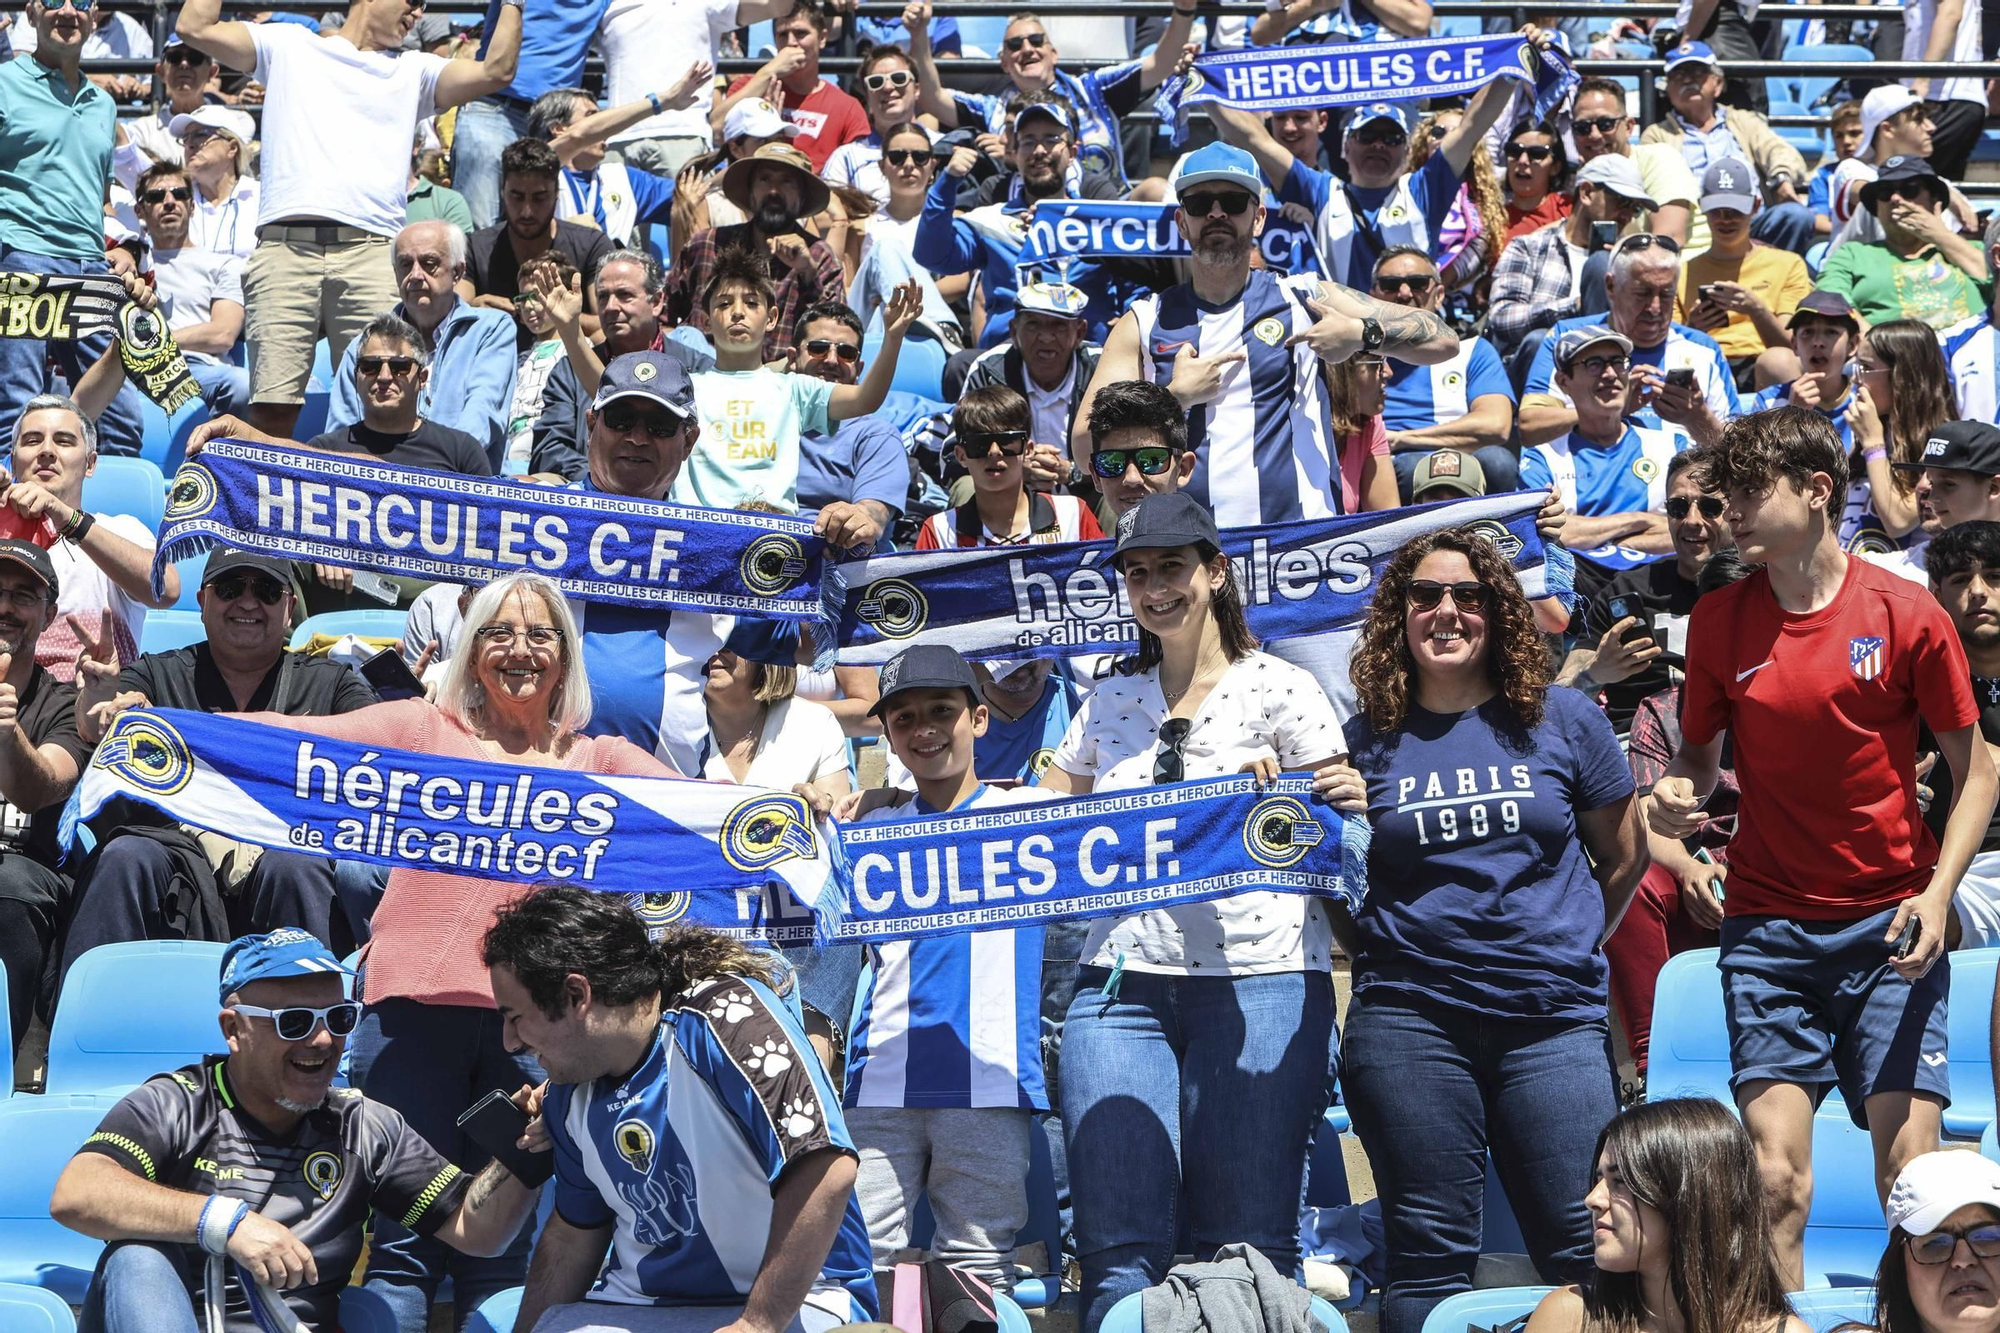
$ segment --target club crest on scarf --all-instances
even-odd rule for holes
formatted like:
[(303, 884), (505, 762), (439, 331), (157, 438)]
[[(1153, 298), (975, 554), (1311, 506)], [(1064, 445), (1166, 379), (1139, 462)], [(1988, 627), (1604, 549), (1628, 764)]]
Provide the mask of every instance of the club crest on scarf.
[(781, 593), (796, 585), (806, 574), (809, 563), (801, 544), (789, 535), (780, 533), (769, 533), (754, 539), (746, 549), (741, 566), (741, 575), (744, 583), (751, 591), (771, 595)]
[(727, 814), (720, 830), (720, 846), (725, 860), (743, 871), (761, 871), (793, 858), (810, 861), (819, 857), (818, 840), (810, 810), (801, 797), (788, 794), (771, 793), (744, 801)]
[(890, 639), (908, 638), (922, 629), (927, 622), (929, 610), (927, 598), (913, 584), (902, 579), (890, 578), (871, 582), (862, 589), (856, 607), (856, 617)]
[(168, 522), (197, 518), (209, 512), (217, 502), (218, 492), (214, 478), (207, 468), (197, 463), (184, 463), (177, 472), (170, 488), (164, 517)]
[(1245, 821), (1243, 835), (1245, 849), (1255, 861), (1272, 868), (1287, 868), (1298, 863), (1322, 840), (1326, 830), (1299, 799), (1287, 796), (1272, 796), (1253, 807)]
[(153, 715), (129, 711), (119, 716), (100, 744), (92, 760), (93, 767), (109, 770), (149, 794), (171, 796), (186, 786), (194, 771), (193, 757), (186, 743), (174, 728)]

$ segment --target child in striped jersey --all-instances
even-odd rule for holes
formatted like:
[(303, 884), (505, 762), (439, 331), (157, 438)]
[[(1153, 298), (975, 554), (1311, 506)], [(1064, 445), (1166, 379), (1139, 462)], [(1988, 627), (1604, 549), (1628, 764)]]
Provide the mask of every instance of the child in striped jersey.
[[(844, 1106), (860, 1157), (856, 1191), (878, 1270), (889, 1268), (910, 1240), (911, 1216), (919, 1193), (928, 1193), (936, 1225), (934, 1252), (1002, 1291), (1011, 1286), (1014, 1237), (1028, 1219), (1026, 1181), (1035, 1113), (1049, 1109), (1039, 1044), (1042, 929), (1030, 926), (872, 945), (850, 1047)], [(988, 720), (973, 670), (954, 649), (922, 644), (897, 654), (881, 670), (881, 697), (870, 713), (881, 718), (889, 745), (914, 778), (916, 798), (869, 810), (862, 821), (895, 821), (969, 808), (1052, 799), (1036, 788), (996, 789), (981, 783), (974, 772), (974, 746)]]

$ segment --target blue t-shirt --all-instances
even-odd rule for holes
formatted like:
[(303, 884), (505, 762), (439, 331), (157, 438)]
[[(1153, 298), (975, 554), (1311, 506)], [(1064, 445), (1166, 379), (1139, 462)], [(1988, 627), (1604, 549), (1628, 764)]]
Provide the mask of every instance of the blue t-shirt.
[(1452, 359), (1430, 366), (1391, 359), (1382, 417), (1385, 428), (1391, 431), (1416, 430), (1456, 420), (1468, 414), (1473, 399), (1497, 393), (1514, 402), (1512, 385), (1496, 351), (1483, 337), (1462, 340), (1459, 351)]
[(1601, 1020), (1606, 1013), (1606, 967), (1597, 943), (1605, 927), (1604, 901), (1579, 838), (1577, 812), (1603, 808), (1633, 794), (1634, 782), (1610, 721), (1590, 699), (1567, 687), (1550, 687), (1541, 724), (1524, 732), (1502, 699), (1447, 717), (1411, 705), (1402, 729), (1379, 735), (1359, 712), (1344, 727), (1350, 753), (1367, 786), (1372, 840), (1369, 856), (1369, 891), (1355, 917), (1360, 943), (1354, 982), (1357, 995), (1379, 989), (1503, 1018)]
[(841, 420), (831, 434), (807, 433), (802, 439), (797, 481), (797, 498), (802, 517), (834, 502), (878, 501), (899, 515), (907, 502), (910, 479), (908, 456), (901, 437), (892, 421), (878, 413)]
[[(608, 1302), (660, 1306), (740, 1303), (750, 1292), (767, 1248), (776, 1184), (789, 1166), (807, 1154), (828, 1149), (856, 1157), (835, 1092), (799, 1025), (776, 995), (759, 982), (728, 974), (705, 982), (670, 1002), (645, 1061), (623, 1080), (549, 1086), (542, 1115), (553, 1142), (556, 1210), (573, 1227), (614, 1229), (610, 1254), (590, 1297)], [(868, 1235), (857, 1201), (850, 1193), (838, 1232), (807, 1303), (850, 1318), (850, 1298), (873, 1317), (878, 1310)]]
[(1817, 168), (1810, 179), (1807, 207), (1816, 218), (1831, 221), (1830, 186), (1838, 162), (1829, 161)]
[[(907, 52), (909, 48), (909, 33), (899, 19), (851, 16), (856, 38), (874, 47), (893, 47)], [(962, 36), (955, 17), (933, 16), (926, 30), (933, 55), (944, 56), (959, 56), (962, 50)]]
[[(1364, 292), (1371, 288), (1374, 266), (1381, 251), (1387, 247), (1380, 233), (1380, 211), (1388, 202), (1397, 185), (1362, 188), (1342, 181), (1339, 177), (1296, 160), (1292, 169), (1276, 189), (1280, 203), (1298, 202), (1307, 206), (1318, 220), (1335, 189), (1344, 189), (1355, 220), (1355, 233), (1349, 248), (1346, 275), (1335, 274), (1337, 280)], [(1424, 222), (1431, 252), (1435, 255), (1436, 240), (1463, 183), (1442, 152), (1434, 152), (1407, 180), (1416, 206)], [(1335, 257), (1328, 255), (1321, 257), (1331, 266)]]
[[(607, 8), (607, 0), (527, 0), (522, 13), (522, 29), (516, 75), (500, 95), (530, 102), (549, 91), (581, 84), (587, 51)], [(483, 60), (491, 34), (496, 30), (502, 0), (490, 0), (485, 16), (478, 56)]]
[[(1726, 422), (1743, 413), (1732, 371), (1719, 345), (1706, 333), (1673, 323), (1664, 342), (1649, 348), (1634, 348), (1630, 355), (1632, 365), (1693, 369), (1696, 385), (1719, 420)], [(1522, 393), (1550, 395), (1568, 401), (1554, 381), (1554, 347), (1569, 330), (1609, 324), (1607, 315), (1593, 314), (1566, 318), (1555, 322), (1533, 360)], [(1650, 405), (1628, 419), (1651, 428), (1668, 425)]]
[(1072, 684), (1061, 674), (1052, 672), (1036, 705), (1014, 720), (989, 707), (987, 732), (975, 741), (975, 770), (984, 781), (1018, 780), (1023, 783), (1034, 783), (1053, 760), (1055, 752), (1080, 704)]

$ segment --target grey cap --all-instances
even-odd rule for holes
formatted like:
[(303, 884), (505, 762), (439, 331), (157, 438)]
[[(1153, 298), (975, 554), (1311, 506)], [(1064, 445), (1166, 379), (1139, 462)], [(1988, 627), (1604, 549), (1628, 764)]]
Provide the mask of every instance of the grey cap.
[(1579, 169), (1575, 178), (1577, 183), (1589, 183), (1597, 185), (1649, 209), (1658, 208), (1658, 203), (1647, 191), (1641, 174), (1631, 158), (1612, 152), (1607, 152), (1591, 160)]
[(1754, 211), (1759, 197), (1755, 173), (1747, 164), (1737, 158), (1721, 158), (1710, 164), (1704, 173), (1701, 183), (1700, 209), (1705, 212), (1714, 209), (1728, 209), (1748, 215)]
[(1556, 341), (1553, 355), (1556, 366), (1565, 370), (1576, 357), (1589, 347), (1604, 342), (1614, 343), (1628, 356), (1633, 349), (1633, 344), (1628, 338), (1606, 325), (1592, 325), (1569, 329), (1561, 334)]

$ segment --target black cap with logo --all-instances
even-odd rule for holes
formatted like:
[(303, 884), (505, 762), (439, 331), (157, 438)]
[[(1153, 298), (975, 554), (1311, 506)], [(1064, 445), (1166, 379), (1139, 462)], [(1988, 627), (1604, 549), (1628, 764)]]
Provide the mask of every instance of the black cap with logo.
[(2000, 427), (1981, 421), (1960, 420), (1943, 422), (1932, 430), (1917, 461), (1893, 463), (1893, 467), (1911, 471), (1934, 468), (1965, 471), (1988, 476), (2000, 475)]
[(964, 689), (975, 705), (979, 699), (979, 684), (972, 668), (957, 650), (941, 644), (918, 644), (899, 652), (882, 666), (879, 681), (880, 698), (869, 710), (869, 716), (880, 717), (890, 708), (894, 694), (915, 689)]
[(29, 541), (17, 539), (0, 539), (0, 560), (10, 560), (25, 567), (46, 587), (51, 598), (59, 597), (58, 578), (51, 558), (45, 549)]

